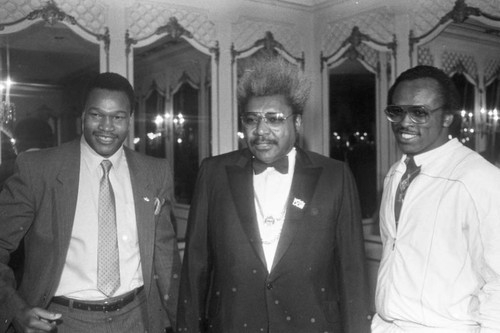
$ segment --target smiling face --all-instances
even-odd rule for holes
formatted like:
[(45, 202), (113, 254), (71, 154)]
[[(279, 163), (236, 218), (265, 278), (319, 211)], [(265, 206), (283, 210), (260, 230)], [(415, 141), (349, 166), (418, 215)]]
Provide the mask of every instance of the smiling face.
[(126, 93), (119, 91), (114, 91), (97, 88), (91, 91), (86, 101), (85, 108), (82, 115), (83, 131), (84, 137), (86, 141), (95, 152), (104, 157), (109, 157), (115, 153), (121, 146), (128, 135), (131, 111), (130, 103)]
[[(403, 153), (410, 155), (417, 155), (434, 149), (444, 144), (448, 141), (449, 128), (454, 117), (450, 114), (447, 114), (441, 109), (431, 113), (427, 122), (423, 124), (416, 124), (410, 120), (408, 114), (400, 123), (391, 123), (392, 129), (395, 135), (396, 140)], [(430, 78), (421, 78), (409, 81), (403, 81), (395, 88), (391, 104), (396, 105), (425, 105), (429, 110), (439, 108), (444, 103), (438, 93), (439, 86), (437, 80)]]
[[(280, 127), (271, 129), (262, 119), (255, 128), (245, 128), (245, 139), (250, 150), (256, 158), (265, 163), (271, 163), (288, 154), (295, 143), (297, 136), (297, 132), (301, 124), (301, 115), (296, 115), (288, 118)], [(278, 113), (282, 113), (285, 117), (292, 114), (292, 110), (282, 95), (254, 97), (250, 98), (246, 107), (245, 112), (259, 113), (263, 114), (269, 112)]]

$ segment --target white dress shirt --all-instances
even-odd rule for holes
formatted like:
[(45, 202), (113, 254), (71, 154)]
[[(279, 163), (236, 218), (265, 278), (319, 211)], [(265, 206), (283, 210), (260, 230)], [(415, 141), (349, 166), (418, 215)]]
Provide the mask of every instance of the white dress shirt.
[[(98, 236), (98, 211), (99, 183), (103, 173), (100, 164), (104, 158), (98, 154), (90, 147), (82, 135), (81, 144), (80, 171), (77, 204), (69, 249), (60, 282), (55, 295), (85, 300), (99, 300), (108, 298), (97, 289), (97, 258)], [(116, 296), (123, 294), (143, 285), (134, 202), (129, 170), (123, 147), (121, 147), (114, 155), (108, 158), (113, 163), (109, 175), (115, 197), (120, 270), (120, 288), (115, 292)]]
[[(286, 213), (286, 206), (291, 186), (295, 164), (296, 152), (295, 148), (293, 148), (287, 155), (289, 163), (289, 169), (287, 174), (281, 174), (272, 167), (268, 168), (260, 174), (253, 176), (254, 192), (254, 199), (257, 219), (268, 271), (270, 272), (282, 229)], [(265, 223), (265, 219), (271, 217), (274, 219), (274, 223)]]

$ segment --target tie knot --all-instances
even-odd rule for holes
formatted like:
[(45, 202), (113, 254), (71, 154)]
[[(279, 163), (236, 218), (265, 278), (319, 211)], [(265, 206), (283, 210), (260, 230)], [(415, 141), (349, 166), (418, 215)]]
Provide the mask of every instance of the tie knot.
[(418, 169), (418, 168), (413, 157), (414, 156), (406, 156), (408, 157), (404, 161), (407, 167), (408, 172), (412, 172)]
[(112, 162), (109, 160), (103, 160), (100, 165), (101, 165), (102, 168), (105, 175), (107, 175), (109, 172), (112, 166)]
[(279, 159), (271, 163), (265, 163), (261, 161), (256, 158), (253, 159), (253, 168), (255, 172), (257, 175), (261, 173), (265, 170), (270, 167), (274, 167), (276, 171), (277, 171), (283, 174), (287, 174), (288, 172), (288, 156), (284, 156)]

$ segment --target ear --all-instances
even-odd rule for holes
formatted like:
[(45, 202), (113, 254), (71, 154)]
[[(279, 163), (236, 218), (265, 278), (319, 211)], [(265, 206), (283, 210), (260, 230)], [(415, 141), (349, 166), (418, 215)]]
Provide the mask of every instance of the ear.
[(85, 111), (82, 111), (81, 116), (81, 133), (85, 132), (84, 131), (85, 115)]
[(442, 122), (443, 127), (447, 128), (450, 127), (454, 119), (454, 115), (452, 114), (444, 114), (443, 119), (443, 124)]
[(295, 128), (297, 132), (300, 132), (302, 123), (302, 116), (299, 114), (298, 114), (293, 118), (295, 118), (294, 122)]

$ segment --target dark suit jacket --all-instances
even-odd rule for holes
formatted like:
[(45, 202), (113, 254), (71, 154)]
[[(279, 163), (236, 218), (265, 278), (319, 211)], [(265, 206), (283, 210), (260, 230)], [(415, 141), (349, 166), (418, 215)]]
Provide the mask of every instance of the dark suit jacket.
[[(247, 149), (207, 159), (202, 163), (189, 216), (178, 312), (178, 331), (223, 333), (256, 332), (304, 333), (321, 332), (347, 332), (358, 333), (369, 332), (368, 292), (366, 279), (363, 237), (357, 192), (351, 175), (345, 164), (298, 148), (296, 162), (284, 225), (271, 272), (267, 271), (255, 213), (251, 156)], [(293, 204), (295, 198), (306, 204), (301, 208)]]
[[(80, 166), (80, 139), (55, 148), (22, 154), (17, 158), (15, 175), (7, 181), (0, 195), (0, 332), (6, 331), (16, 310), (27, 304), (31, 307), (47, 307), (56, 290), (63, 268), (70, 241), (77, 200)], [(170, 320), (175, 323), (175, 311), (180, 263), (175, 234), (170, 218), (171, 203), (169, 199), (173, 184), (169, 166), (166, 161), (146, 156), (125, 148), (125, 153), (129, 167), (135, 206), (144, 287), (147, 298), (150, 328), (151, 332), (162, 332), (168, 324), (166, 311)], [(13, 272), (7, 265), (10, 253), (14, 251), (23, 237), (25, 241), (25, 269), (22, 281), (16, 292)], [(155, 214), (155, 197), (165, 202), (159, 214)]]

